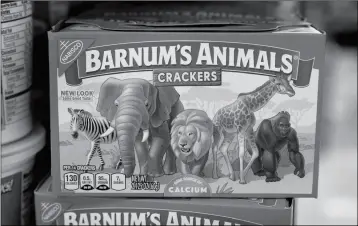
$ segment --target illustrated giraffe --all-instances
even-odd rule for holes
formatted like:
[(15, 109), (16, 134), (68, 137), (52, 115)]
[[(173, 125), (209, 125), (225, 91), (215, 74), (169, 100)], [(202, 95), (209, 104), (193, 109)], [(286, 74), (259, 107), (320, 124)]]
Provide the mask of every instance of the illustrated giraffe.
[[(213, 178), (218, 178), (217, 171), (217, 151), (219, 150), (223, 155), (229, 171), (229, 178), (234, 181), (236, 181), (235, 175), (228, 155), (228, 149), (236, 135), (238, 139), (240, 169), (240, 184), (246, 184), (245, 178), (247, 173), (254, 161), (259, 155), (259, 151), (256, 145), (254, 132), (253, 128), (256, 122), (256, 119), (254, 113), (264, 107), (276, 93), (284, 94), (290, 97), (294, 96), (295, 92), (290, 83), (291, 77), (283, 74), (275, 77), (271, 77), (268, 81), (251, 92), (239, 94), (235, 102), (225, 106), (218, 110), (213, 119), (214, 127), (213, 159)], [(251, 159), (244, 170), (244, 158), (246, 151), (246, 140), (252, 149)]]

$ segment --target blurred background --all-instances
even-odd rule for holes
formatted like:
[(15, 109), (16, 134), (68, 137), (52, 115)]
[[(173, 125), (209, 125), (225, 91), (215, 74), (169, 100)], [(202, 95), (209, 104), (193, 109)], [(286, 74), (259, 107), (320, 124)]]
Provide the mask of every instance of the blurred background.
[(297, 200), (296, 219), (296, 224), (316, 224), (329, 225), (333, 224), (338, 225), (357, 224), (357, 45), (358, 41), (357, 30), (357, 2), (352, 1), (320, 2), (311, 1), (303, 3), (304, 14), (309, 20), (319, 28), (327, 32), (326, 59), (325, 71), (322, 75), (323, 81), (323, 93), (324, 97), (322, 114), (323, 122), (321, 126), (322, 138), (320, 157), (319, 188), (317, 200), (307, 199)]
[[(324, 30), (327, 34), (326, 59), (326, 66), (324, 71), (321, 75), (324, 95), (322, 117), (323, 122), (320, 126), (321, 140), (319, 187), (319, 199), (301, 199), (297, 200), (295, 224), (299, 225), (304, 224), (336, 225), (357, 224), (357, 39), (357, 2), (351, 1), (338, 1), (334, 2), (314, 1), (301, 2), (285, 1), (279, 2), (230, 2), (230, 7), (251, 7), (262, 10), (273, 10), (283, 16), (289, 16), (294, 12), (300, 14), (315, 25), (319, 29)], [(58, 1), (46, 2), (34, 2), (35, 35), (34, 40), (33, 67), (34, 91), (34, 109), (36, 117), (41, 120), (49, 132), (49, 102), (47, 93), (49, 92), (48, 71), (48, 60), (47, 37), (46, 31), (57, 22), (94, 6), (98, 2), (70, 2)], [(49, 168), (50, 161), (41, 161), (49, 158), (49, 152), (44, 152), (37, 156), (42, 164), (37, 166), (37, 179), (42, 178), (46, 172), (45, 168)], [(36, 105), (46, 109), (46, 111), (40, 110)]]

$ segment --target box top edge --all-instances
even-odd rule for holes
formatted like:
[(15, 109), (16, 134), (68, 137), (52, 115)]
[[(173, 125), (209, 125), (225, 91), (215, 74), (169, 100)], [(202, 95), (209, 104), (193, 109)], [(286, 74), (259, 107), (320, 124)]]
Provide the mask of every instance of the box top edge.
[(178, 32), (183, 31), (187, 32), (194, 31), (199, 32), (203, 31), (220, 32), (272, 32), (282, 30), (288, 30), (294, 28), (310, 28), (311, 24), (299, 16), (294, 14), (290, 17), (282, 18), (273, 13), (261, 12), (256, 10), (248, 12), (243, 8), (234, 8), (236, 9), (218, 7), (214, 8), (209, 6), (208, 11), (202, 11), (205, 9), (184, 7), (180, 5), (159, 7), (148, 7), (146, 4), (145, 7), (112, 7), (101, 6), (83, 13), (79, 15), (60, 22), (53, 27), (52, 31), (55, 32), (66, 30), (65, 28), (69, 26), (76, 27), (76, 30), (84, 31), (89, 30), (84, 27), (91, 27), (95, 30), (120, 31), (148, 31), (152, 32), (161, 31), (165, 31)]

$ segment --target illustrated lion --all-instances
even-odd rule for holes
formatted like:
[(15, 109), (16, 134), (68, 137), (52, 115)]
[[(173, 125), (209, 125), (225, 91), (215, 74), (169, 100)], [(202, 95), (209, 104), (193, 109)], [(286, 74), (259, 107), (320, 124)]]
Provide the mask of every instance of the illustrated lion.
[(174, 153), (178, 160), (177, 162), (179, 171), (183, 174), (190, 174), (198, 176), (203, 176), (203, 170), (208, 159), (209, 153), (211, 149), (213, 141), (213, 124), (211, 120), (204, 111), (195, 109), (187, 109), (178, 114), (171, 124), (171, 146)]

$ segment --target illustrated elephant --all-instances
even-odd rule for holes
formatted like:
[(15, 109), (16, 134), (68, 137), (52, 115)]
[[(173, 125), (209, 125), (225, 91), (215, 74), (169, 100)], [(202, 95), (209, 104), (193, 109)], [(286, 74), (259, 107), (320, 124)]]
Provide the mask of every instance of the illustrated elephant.
[[(101, 85), (97, 107), (97, 111), (110, 122), (111, 127), (101, 136), (106, 136), (116, 131), (119, 148), (119, 152), (114, 161), (119, 162), (121, 157), (124, 170), (124, 174), (128, 177), (133, 176), (135, 165), (135, 154), (134, 150), (136, 151), (141, 175), (150, 175), (157, 177), (167, 174), (171, 174), (176, 173), (176, 159), (170, 146), (170, 129), (171, 121), (184, 109), (183, 105), (179, 99), (180, 96), (174, 87), (156, 87), (148, 81), (143, 79), (123, 79), (109, 78)], [(164, 155), (167, 156), (163, 165)]]

